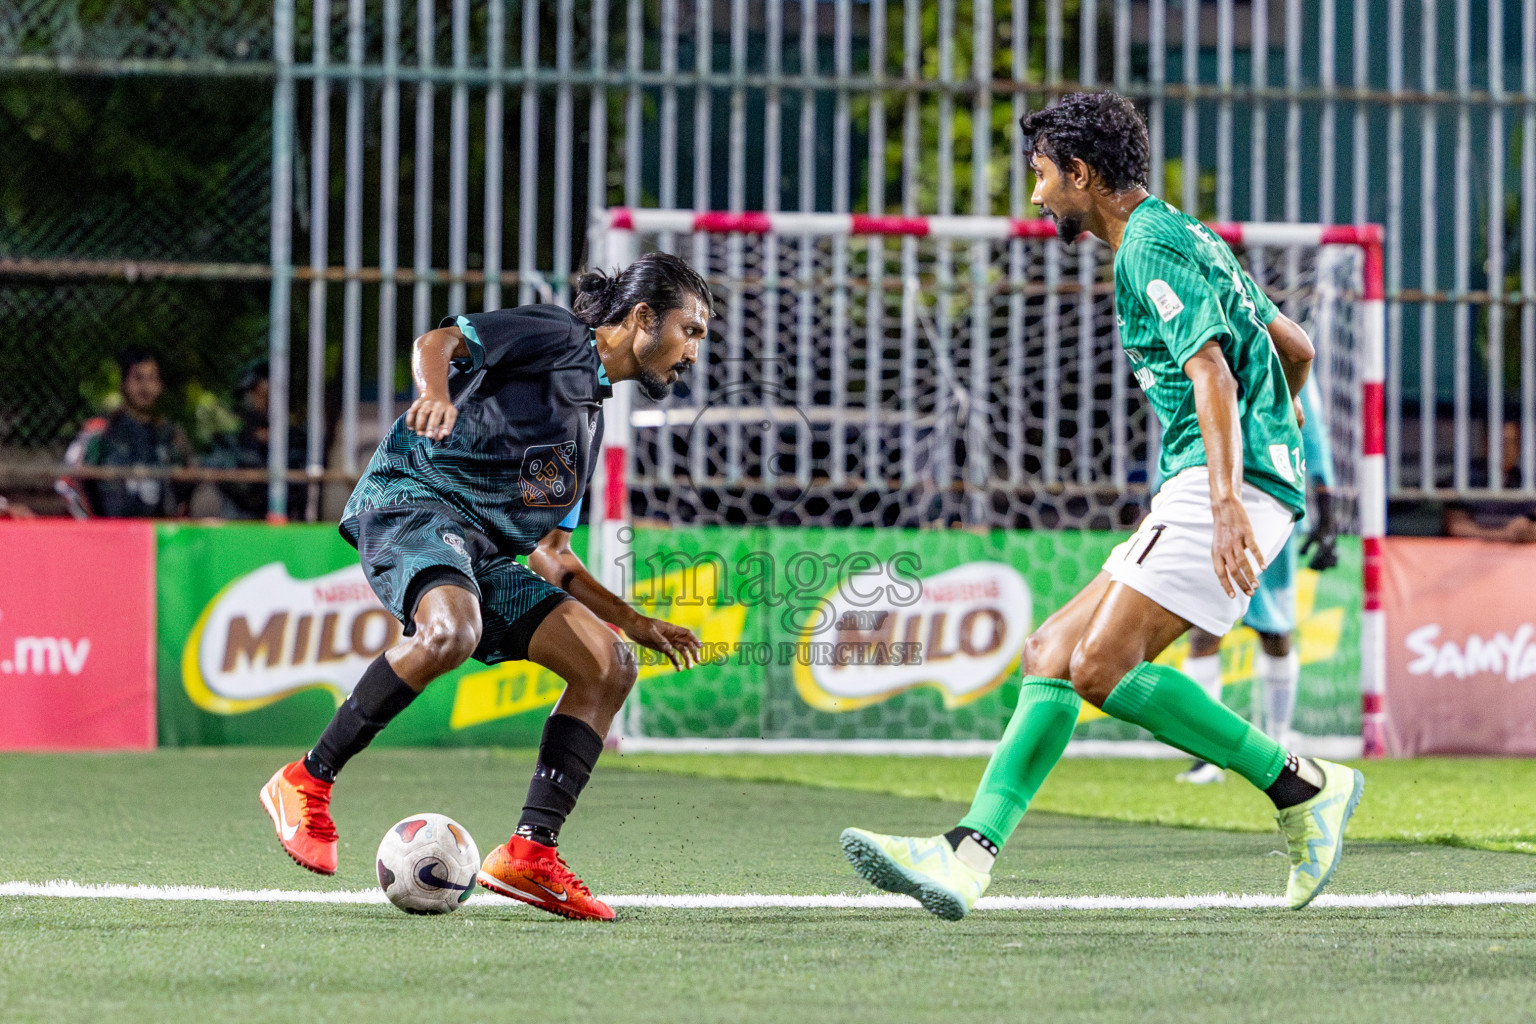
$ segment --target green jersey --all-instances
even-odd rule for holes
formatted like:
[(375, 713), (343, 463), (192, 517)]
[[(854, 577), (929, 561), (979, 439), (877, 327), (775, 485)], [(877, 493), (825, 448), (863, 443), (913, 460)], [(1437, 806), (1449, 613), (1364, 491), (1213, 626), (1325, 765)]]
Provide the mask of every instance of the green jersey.
[(1244, 480), (1277, 499), (1300, 517), (1305, 511), (1304, 483), (1306, 472), (1301, 436), (1283, 369), (1266, 327), (1279, 314), (1276, 307), (1243, 271), (1228, 246), (1204, 225), (1155, 197), (1148, 197), (1130, 215), (1114, 265), (1119, 336), (1137, 380), (1153, 408), (1163, 431), (1159, 472), (1165, 480), (1190, 467), (1207, 464), (1207, 453), (1199, 428), (1192, 381), (1183, 373), (1186, 362), (1214, 338), (1237, 380)]

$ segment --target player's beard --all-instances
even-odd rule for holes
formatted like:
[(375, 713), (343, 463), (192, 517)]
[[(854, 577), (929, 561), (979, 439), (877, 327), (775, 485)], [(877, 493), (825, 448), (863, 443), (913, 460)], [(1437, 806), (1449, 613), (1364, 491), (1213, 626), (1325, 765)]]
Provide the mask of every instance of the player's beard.
[(665, 376), (642, 366), (634, 379), (642, 392), (653, 401), (661, 401), (667, 398), (671, 393), (674, 383)]
[(1069, 243), (1073, 242), (1081, 235), (1083, 228), (1083, 215), (1058, 215), (1055, 218), (1057, 234), (1060, 239)]
[(649, 370), (641, 369), (635, 378), (637, 384), (642, 392), (653, 401), (662, 401), (670, 395), (671, 389), (671, 383), (664, 377)]

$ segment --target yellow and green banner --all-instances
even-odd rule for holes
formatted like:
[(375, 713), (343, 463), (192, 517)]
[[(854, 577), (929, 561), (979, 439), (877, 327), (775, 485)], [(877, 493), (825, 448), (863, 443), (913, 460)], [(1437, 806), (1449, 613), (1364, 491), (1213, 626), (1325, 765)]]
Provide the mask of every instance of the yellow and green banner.
[[(1111, 549), (1129, 534), (1112, 532), (951, 531), (748, 527), (637, 531), (628, 568), (635, 601), (651, 613), (687, 624), (700, 634), (713, 661), (699, 670), (679, 674), (659, 658), (642, 659), (640, 730), (648, 737), (827, 739), (995, 739), (1001, 735), (1017, 696), (1020, 651), (1029, 632), (1091, 580)], [(1343, 538), (1338, 567), (1323, 574), (1301, 569), (1296, 584), (1302, 677), (1295, 725), (1308, 735), (1353, 735), (1359, 731), (1360, 546), (1355, 538)], [(1224, 640), (1222, 654), (1227, 703), (1247, 714), (1258, 636), (1241, 626)], [(1085, 706), (1078, 732), (1080, 739), (1144, 739), (1145, 733)], [(1188, 645), (1182, 639), (1158, 660), (1178, 664)]]
[[(331, 526), (244, 524), (162, 525), (158, 528), (158, 716), (160, 745), (253, 744), (310, 745), (371, 660), (399, 639), (402, 627), (375, 599), (355, 552)], [(380, 745), (536, 745), (544, 719), (563, 688), (562, 680), (528, 661), (487, 666), (473, 662), (435, 682), (377, 741)]]
[[(853, 739), (994, 739), (1001, 735), (1017, 693), (1019, 652), (1029, 632), (1091, 579), (1123, 533), (705, 527), (637, 530), (625, 562), (627, 595), (645, 611), (694, 628), (706, 645), (707, 663), (683, 673), (641, 650), (640, 725), (645, 735), (662, 737)], [(161, 745), (266, 744), (300, 747), (311, 744), (368, 663), (400, 638), (400, 625), (376, 602), (354, 550), (330, 526), (243, 524), (158, 526), (157, 591), (158, 732)], [(534, 745), (564, 682), (528, 661), (488, 667), (474, 661), (436, 682), (377, 740), (382, 745)], [(1345, 735), (1359, 732), (1360, 548), (1345, 538), (1339, 567), (1322, 575), (1302, 569), (1297, 582), (1301, 685), (1295, 727), (1309, 735)], [(1222, 645), (1227, 703), (1246, 713), (1257, 639), (1240, 627)], [(1138, 730), (1086, 709), (1077, 735), (1097, 739), (1143, 739)], [(1160, 660), (1182, 659), (1182, 640)]]

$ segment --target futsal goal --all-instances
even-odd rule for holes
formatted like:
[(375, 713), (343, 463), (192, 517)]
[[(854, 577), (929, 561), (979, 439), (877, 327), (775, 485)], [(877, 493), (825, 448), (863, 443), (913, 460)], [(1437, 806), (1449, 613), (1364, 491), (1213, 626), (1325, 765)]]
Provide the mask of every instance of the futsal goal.
[[(1110, 250), (1098, 241), (1060, 242), (1050, 220), (611, 209), (593, 216), (593, 263), (620, 268), (645, 251), (664, 250), (685, 257), (712, 285), (718, 316), (694, 366), (671, 397), (657, 403), (622, 385), (608, 405), (603, 457), (594, 483), (592, 561), (608, 585), (642, 607), (695, 628), (709, 645), (710, 664), (685, 674), (648, 661), (620, 724), (627, 749), (986, 752), (1008, 722), (1023, 636), (1093, 576), (1106, 552), (1145, 512), (1158, 432), (1118, 343)], [(1376, 225), (1209, 224), (1235, 251), (1252, 278), (1313, 337), (1336, 473), (1341, 531), (1359, 538), (1339, 572), (1302, 580), (1304, 675), (1296, 725), (1335, 753), (1351, 746), (1379, 753), (1385, 649), (1379, 592), (1379, 543), (1384, 530), (1382, 237)], [(1077, 750), (1145, 750), (1146, 737), (1120, 722), (1083, 720)], [(1242, 676), (1241, 651), (1228, 658), (1229, 675)]]

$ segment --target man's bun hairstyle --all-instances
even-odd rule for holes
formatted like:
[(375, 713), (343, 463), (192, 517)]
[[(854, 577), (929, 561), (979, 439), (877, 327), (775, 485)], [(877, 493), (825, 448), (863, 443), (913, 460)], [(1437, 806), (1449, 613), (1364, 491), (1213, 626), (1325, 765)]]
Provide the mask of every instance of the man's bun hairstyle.
[(685, 261), (669, 252), (651, 252), (641, 256), (622, 271), (610, 274), (597, 269), (587, 270), (578, 276), (572, 310), (574, 316), (592, 328), (621, 323), (635, 306), (643, 302), (658, 321), (673, 309), (681, 308), (690, 297), (701, 299), (712, 315), (713, 297), (706, 281)]
[(1072, 93), (1053, 106), (1025, 115), (1019, 122), (1023, 131), (1026, 160), (1037, 153), (1049, 159), (1064, 171), (1074, 159), (1081, 159), (1098, 177), (1103, 187), (1115, 194), (1147, 185), (1150, 147), (1146, 126), (1132, 103), (1124, 97), (1111, 91)]

